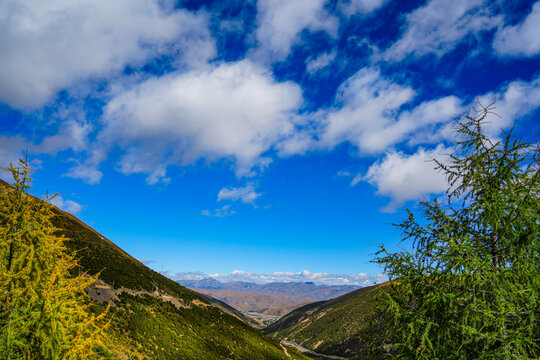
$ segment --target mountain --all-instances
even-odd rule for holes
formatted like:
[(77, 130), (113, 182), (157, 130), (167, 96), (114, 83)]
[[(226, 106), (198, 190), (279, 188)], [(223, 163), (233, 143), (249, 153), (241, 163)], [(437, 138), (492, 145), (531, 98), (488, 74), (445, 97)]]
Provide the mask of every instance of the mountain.
[(209, 295), (214, 298), (218, 299), (229, 305), (235, 309), (245, 314), (251, 319), (255, 320), (256, 326), (267, 325), (293, 310), (312, 301), (309, 299), (296, 296), (278, 295), (265, 294), (253, 292), (218, 289), (205, 289), (191, 288), (195, 291)]
[[(54, 224), (67, 239), (66, 244), (71, 250), (76, 251), (82, 271), (86, 271), (91, 274), (99, 274), (99, 280), (87, 290), (90, 297), (95, 301), (90, 309), (100, 314), (105, 308), (105, 303), (112, 301), (107, 320), (111, 323), (106, 332), (109, 350), (103, 350), (102, 357), (110, 359), (156, 359), (167, 360), (180, 359), (195, 360), (218, 359), (275, 360), (296, 359), (307, 359), (293, 348), (286, 348), (248, 325), (249, 320), (239, 312), (225, 304), (206, 295), (199, 294), (186, 288), (150, 269), (121, 249), (108, 239), (72, 215), (55, 208)], [(0, 191), (5, 191), (11, 187), (0, 179)]]
[(230, 290), (264, 294), (291, 296), (298, 297), (310, 301), (315, 301), (326, 300), (340, 296), (352, 291), (360, 288), (360, 286), (348, 285), (316, 285), (312, 282), (290, 282), (286, 283), (282, 282), (278, 282), (263, 284), (258, 284), (250, 282), (231, 282), (223, 283), (211, 278), (199, 280), (178, 280), (179, 283), (186, 287), (202, 289), (226, 290)]
[(385, 290), (385, 284), (362, 288), (331, 300), (312, 303), (295, 310), (265, 328), (264, 332), (276, 339), (294, 342), (306, 348), (322, 354), (339, 356), (347, 358), (358, 358), (363, 355), (371, 337), (376, 336), (370, 326), (381, 326), (381, 320), (375, 310), (377, 296)]

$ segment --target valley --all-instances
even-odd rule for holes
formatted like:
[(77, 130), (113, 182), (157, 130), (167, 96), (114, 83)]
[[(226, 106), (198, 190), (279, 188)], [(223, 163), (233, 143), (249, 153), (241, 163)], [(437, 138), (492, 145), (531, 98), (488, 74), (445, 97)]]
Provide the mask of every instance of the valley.
[(178, 282), (199, 293), (205, 294), (222, 301), (256, 321), (259, 328), (269, 325), (283, 316), (298, 308), (316, 301), (327, 300), (343, 295), (359, 288), (358, 286), (344, 285), (316, 285), (312, 283), (301, 283), (297, 282), (260, 284), (245, 282), (233, 282), (223, 283), (210, 278), (199, 280), (179, 280)]

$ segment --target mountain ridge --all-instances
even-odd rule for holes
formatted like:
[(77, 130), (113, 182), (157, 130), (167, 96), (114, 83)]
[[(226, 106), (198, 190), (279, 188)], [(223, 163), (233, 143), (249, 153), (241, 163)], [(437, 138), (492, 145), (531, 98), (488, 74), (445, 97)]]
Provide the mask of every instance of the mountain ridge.
[(234, 281), (236, 282), (220, 282), (211, 278), (206, 278), (201, 280), (177, 280), (178, 283), (186, 287), (211, 290), (229, 290), (274, 295), (294, 296), (303, 298), (307, 300), (315, 301), (328, 300), (343, 295), (347, 293), (361, 288), (361, 286), (353, 285), (317, 285), (312, 282), (274, 282), (263, 284), (259, 284), (252, 282)]

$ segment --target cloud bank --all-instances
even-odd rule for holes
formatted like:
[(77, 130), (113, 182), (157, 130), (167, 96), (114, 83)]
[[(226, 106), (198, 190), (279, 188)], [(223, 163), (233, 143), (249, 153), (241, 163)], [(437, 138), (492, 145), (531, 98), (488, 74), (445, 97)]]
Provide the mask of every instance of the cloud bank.
[(103, 147), (107, 149), (117, 146), (123, 149), (124, 153), (119, 161), (119, 170), (125, 174), (146, 173), (150, 184), (155, 183), (165, 178), (165, 170), (168, 165), (176, 164), (183, 165), (191, 164), (202, 158), (211, 161), (226, 159), (232, 163), (238, 176), (250, 175), (254, 168), (265, 166), (270, 160), (263, 155), (283, 138), (294, 132), (294, 116), (302, 101), (301, 89), (296, 84), (289, 82), (277, 82), (268, 71), (248, 60), (238, 62), (223, 64), (213, 68), (182, 73), (174, 73), (158, 78), (152, 78), (134, 87), (118, 93), (105, 107), (103, 117), (104, 127), (98, 137)]
[(383, 274), (371, 275), (366, 273), (350, 274), (332, 274), (323, 272), (313, 273), (307, 270), (300, 272), (291, 272), (287, 271), (270, 273), (258, 274), (235, 269), (231, 274), (220, 274), (218, 273), (208, 274), (200, 272), (185, 272), (166, 275), (175, 280), (201, 280), (207, 278), (211, 278), (221, 282), (232, 282), (236, 281), (251, 282), (259, 284), (264, 284), (274, 282), (312, 282), (318, 285), (348, 285), (367, 286), (387, 281), (387, 277)]
[(537, 35), (540, 33), (540, 1), (534, 4), (531, 12), (524, 20), (524, 21), (514, 26), (508, 26), (501, 29), (496, 33), (493, 43), (493, 47), (500, 55), (515, 56), (522, 56), (529, 57), (538, 55), (540, 52), (540, 36)]
[(6, 0), (0, 4), (0, 43), (2, 47), (0, 54), (0, 101), (16, 107), (39, 107), (54, 98), (59, 91), (89, 79), (113, 75), (129, 64), (140, 65), (143, 61), (162, 53), (178, 53), (184, 63), (196, 66), (215, 55), (214, 40), (210, 37), (205, 16), (174, 9), (171, 1), (143, 0), (118, 0), (113, 2), (105, 0), (83, 0), (75, 2), (67, 0), (48, 1), (32, 0)]

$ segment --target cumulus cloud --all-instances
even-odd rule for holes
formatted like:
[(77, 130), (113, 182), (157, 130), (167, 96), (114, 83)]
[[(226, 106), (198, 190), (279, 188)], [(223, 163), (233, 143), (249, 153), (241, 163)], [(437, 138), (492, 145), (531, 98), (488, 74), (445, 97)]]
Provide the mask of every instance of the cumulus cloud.
[(379, 139), (375, 136), (380, 130), (382, 124), (388, 124), (401, 106), (412, 99), (414, 92), (411, 88), (400, 86), (380, 78), (378, 71), (366, 68), (360, 71), (341, 85), (338, 94), (338, 102), (342, 103), (340, 110), (332, 111), (328, 114), (327, 123), (322, 133), (321, 141), (329, 146), (333, 146), (344, 141), (348, 141), (365, 151), (379, 151), (385, 147), (384, 139)]
[(457, 0), (453, 1), (441, 0), (431, 0), (425, 5), (415, 10), (407, 15), (404, 33), (401, 38), (383, 53), (384, 60), (400, 61), (409, 56), (421, 57), (428, 54), (433, 54), (439, 57), (456, 47), (459, 42), (467, 36), (478, 34), (483, 31), (495, 28), (501, 23), (501, 17), (491, 15), (488, 8), (483, 0)]
[(253, 183), (250, 183), (245, 186), (237, 188), (224, 188), (219, 191), (217, 199), (218, 201), (227, 200), (236, 201), (240, 201), (244, 203), (248, 203), (254, 205), (254, 201), (262, 195), (256, 192)]
[(479, 102), (485, 106), (496, 99), (493, 112), (499, 116), (491, 116), (485, 126), (485, 130), (493, 137), (497, 136), (501, 130), (510, 127), (515, 121), (540, 107), (540, 75), (529, 82), (519, 81), (514, 81), (507, 84), (497, 91), (485, 94), (479, 97)]
[[(6, 167), (10, 163), (16, 163), (22, 156), (24, 152), (28, 149), (31, 157), (33, 158), (37, 155), (42, 154), (54, 155), (61, 151), (69, 150), (80, 151), (87, 149), (88, 139), (88, 135), (93, 128), (88, 122), (80, 122), (76, 120), (69, 120), (62, 123), (57, 133), (53, 135), (46, 136), (37, 143), (21, 136), (10, 136), (0, 135), (0, 166)], [(0, 178), (5, 179), (10, 179), (10, 176), (1, 172)]]
[(63, 196), (57, 195), (51, 201), (52, 204), (62, 210), (68, 212), (72, 214), (76, 214), (80, 212), (82, 210), (83, 206), (71, 200), (67, 200), (62, 197)]
[(75, 159), (76, 165), (71, 168), (64, 176), (80, 179), (91, 185), (96, 184), (100, 182), (103, 175), (101, 171), (97, 169), (98, 165), (107, 158), (107, 149), (103, 146), (99, 144), (95, 144), (87, 151), (88, 157), (84, 163), (81, 163), (76, 160)]
[[(347, 80), (339, 87), (333, 107), (300, 117), (297, 124), (302, 124), (298, 131), (278, 144), (279, 154), (285, 156), (292, 154), (302, 154), (309, 150), (332, 148), (347, 141), (357, 148), (360, 154), (380, 154), (391, 146), (409, 139), (414, 139), (420, 131), (425, 143), (433, 143), (441, 140), (440, 128), (451, 121), (451, 116), (464, 111), (462, 101), (454, 96), (448, 96), (419, 103), (410, 110), (402, 110), (403, 106), (413, 101), (416, 94), (412, 88), (400, 85), (382, 77), (378, 70), (371, 68), (363, 68)], [(417, 138), (415, 143), (422, 143), (422, 139)]]
[(389, 0), (339, 0), (338, 5), (337, 5), (341, 12), (349, 16), (360, 13), (360, 14), (364, 14), (369, 13), (379, 8)]
[(102, 172), (94, 167), (82, 164), (71, 168), (69, 172), (64, 175), (70, 177), (77, 179), (81, 179), (85, 182), (90, 185), (98, 184), (101, 180), (103, 175)]
[(214, 210), (210, 210), (206, 209), (201, 211), (201, 215), (209, 217), (220, 217), (218, 218), (226, 217), (230, 216), (236, 213), (236, 211), (230, 209), (230, 205), (226, 205), (221, 208), (219, 208)]
[[(371, 165), (366, 174), (361, 174), (355, 177), (351, 184), (354, 185), (360, 181), (366, 181), (377, 188), (377, 194), (388, 197), (392, 200), (381, 211), (394, 211), (406, 201), (419, 199), (422, 195), (435, 194), (445, 191), (448, 186), (445, 177), (434, 170), (434, 163), (428, 160), (435, 158), (444, 160), (444, 154), (453, 153), (452, 149), (446, 148), (441, 144), (432, 150), (418, 149), (416, 153), (409, 155), (392, 150), (377, 162)], [(378, 123), (385, 126), (371, 127), (371, 136), (387, 146), (398, 143), (406, 139), (410, 145), (431, 144), (446, 140), (455, 140), (450, 116), (466, 113), (468, 107), (475, 107), (474, 103), (466, 107), (461, 99), (453, 96), (441, 98), (423, 102), (410, 110), (402, 111), (398, 115), (394, 115), (394, 121), (387, 121), (385, 125), (380, 119)], [(497, 137), (502, 129), (506, 129), (516, 120), (531, 113), (540, 107), (540, 76), (528, 82), (514, 81), (503, 86), (497, 91), (479, 96), (479, 100), (483, 105), (487, 105), (497, 98), (494, 111), (498, 116), (490, 116), (484, 127), (490, 136)], [(346, 134), (354, 133), (355, 123), (351, 122), (341, 131)], [(344, 109), (351, 107), (345, 104)]]
[(326, 67), (336, 58), (337, 53), (334, 49), (334, 51), (322, 54), (314, 58), (311, 58), (306, 61), (306, 71), (311, 74), (317, 73), (317, 72)]
[[(268, 71), (248, 60), (222, 64), (210, 69), (171, 73), (162, 77), (149, 79), (131, 88), (119, 93), (105, 106), (102, 120), (104, 127), (98, 136), (101, 152), (116, 145), (124, 151), (119, 163), (119, 170), (126, 174), (145, 173), (149, 175), (148, 182), (152, 183), (165, 178), (165, 170), (168, 165), (176, 164), (187, 165), (201, 158), (211, 161), (226, 159), (233, 163), (238, 176), (252, 175), (254, 168), (267, 166), (269, 159), (263, 155), (280, 141), (294, 132), (294, 117), (302, 101), (302, 94), (299, 86), (290, 82), (277, 82)], [(106, 156), (100, 156), (95, 159), (79, 165), (71, 172), (70, 176), (81, 177), (88, 174), (97, 181), (96, 167)]]
[[(107, 148), (118, 145), (123, 151), (117, 167), (125, 174), (143, 173), (148, 175), (147, 183), (167, 182), (166, 170), (169, 165), (186, 165), (202, 158), (210, 161), (225, 159), (233, 164), (238, 176), (251, 176), (270, 162), (273, 148), (282, 157), (304, 153), (309, 150), (331, 149), (344, 142), (348, 142), (358, 149), (359, 155), (380, 154), (395, 145), (406, 142), (410, 147), (422, 144), (436, 144), (444, 140), (453, 140), (451, 116), (467, 112), (464, 100), (451, 96), (426, 100), (404, 110), (404, 106), (413, 102), (417, 93), (410, 87), (397, 84), (381, 76), (378, 70), (364, 67), (340, 86), (333, 106), (310, 114), (298, 114), (303, 99), (299, 86), (290, 82), (280, 83), (262, 68), (247, 59), (236, 63), (222, 64), (210, 69), (181, 73), (173, 73), (160, 78), (148, 80), (117, 95), (105, 108), (104, 121), (105, 127), (98, 137), (102, 146), (95, 148), (90, 160), (74, 167), (68, 176), (85, 178), (90, 183), (98, 182), (101, 176), (97, 166), (106, 156)], [(540, 105), (540, 77), (529, 82), (515, 81), (507, 84), (497, 91), (479, 97), (485, 105), (498, 97), (496, 112), (503, 118), (493, 118), (488, 126), (494, 134), (510, 125), (512, 121), (531, 112)]]
[(367, 286), (386, 281), (387, 277), (383, 274), (370, 275), (366, 273), (350, 274), (334, 274), (323, 272), (315, 273), (305, 270), (298, 272), (283, 271), (279, 272), (258, 274), (235, 269), (231, 274), (222, 274), (218, 273), (208, 274), (200, 272), (187, 272), (177, 273), (171, 276), (171, 278), (178, 281), (183, 280), (201, 280), (207, 278), (211, 278), (221, 282), (231, 282), (238, 281), (251, 282), (259, 284), (263, 284), (275, 282), (312, 282), (317, 285), (348, 285)]
[(394, 121), (400, 107), (411, 100), (415, 93), (413, 89), (395, 84), (382, 78), (377, 70), (364, 68), (343, 83), (338, 90), (337, 101), (340, 107), (331, 110), (323, 116), (322, 124), (319, 137), (321, 144), (327, 147), (332, 147), (342, 142), (347, 141), (353, 144), (361, 151), (367, 153), (379, 152), (383, 150), (394, 141), (380, 136), (382, 131)]
[(67, 121), (63, 122), (57, 134), (45, 137), (41, 142), (33, 147), (33, 151), (39, 153), (45, 153), (53, 155), (61, 151), (69, 149), (76, 151), (86, 150), (89, 133), (93, 130), (93, 126), (86, 122), (80, 122), (72, 120)]
[(425, 195), (443, 193), (448, 187), (446, 177), (435, 169), (435, 163), (431, 160), (435, 158), (444, 162), (446, 155), (452, 153), (452, 149), (440, 145), (432, 150), (425, 150), (420, 147), (415, 154), (409, 155), (396, 151), (392, 151), (386, 154), (384, 158), (371, 165), (365, 175), (359, 175), (352, 181), (353, 186), (360, 181), (366, 181), (377, 188), (377, 195), (386, 196), (391, 198), (391, 202), (380, 210), (384, 212), (390, 212), (394, 211), (406, 201), (418, 199)]
[(272, 60), (284, 60), (288, 55), (293, 45), (297, 43), (300, 39), (300, 34), (302, 30), (307, 29), (311, 31), (325, 31), (333, 36), (337, 35), (338, 19), (330, 15), (324, 8), (325, 0), (298, 0), (294, 1), (286, 0), (260, 0), (257, 2), (258, 20), (258, 27), (256, 31), (256, 35), (259, 45), (256, 53), (256, 57), (263, 61)]
[(538, 55), (540, 52), (540, 28), (540, 2), (536, 2), (533, 7), (531, 13), (527, 16), (523, 22), (514, 26), (508, 26), (500, 29), (496, 34), (493, 42), (493, 46), (497, 53), (501, 55), (516, 56), (523, 56), (528, 57)]
[(128, 64), (137, 64), (158, 53), (180, 52), (183, 63), (195, 66), (215, 56), (215, 46), (207, 28), (207, 18), (203, 15), (195, 15), (183, 10), (175, 10), (170, 1), (146, 0), (83, 0), (75, 2), (67, 0), (46, 1), (34, 0), (9, 0), (0, 2), (0, 41), (2, 48), (0, 55), (0, 100), (14, 107), (38, 107), (51, 100), (58, 91), (89, 78), (109, 75), (113, 72), (120, 71)]

